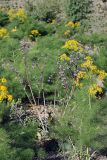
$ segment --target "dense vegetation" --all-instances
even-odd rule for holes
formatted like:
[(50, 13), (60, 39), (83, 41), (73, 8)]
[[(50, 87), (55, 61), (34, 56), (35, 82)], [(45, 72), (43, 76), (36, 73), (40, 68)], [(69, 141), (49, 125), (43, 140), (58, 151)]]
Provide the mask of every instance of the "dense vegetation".
[(11, 8), (1, 8), (0, 11), (0, 160), (32, 160), (35, 156), (39, 159), (49, 159), (45, 158), (54, 155), (67, 159), (74, 160), (78, 158), (81, 160), (90, 160), (92, 151), (99, 150), (106, 147), (107, 141), (106, 135), (107, 133), (106, 123), (107, 115), (106, 113), (107, 109), (107, 95), (106, 91), (107, 85), (107, 36), (104, 34), (87, 34), (88, 30), (88, 25), (86, 25), (87, 14), (91, 11), (89, 8), (90, 1), (70, 0), (66, 3), (63, 1), (38, 1), (36, 2), (38, 3), (26, 2), (26, 8), (15, 9)]

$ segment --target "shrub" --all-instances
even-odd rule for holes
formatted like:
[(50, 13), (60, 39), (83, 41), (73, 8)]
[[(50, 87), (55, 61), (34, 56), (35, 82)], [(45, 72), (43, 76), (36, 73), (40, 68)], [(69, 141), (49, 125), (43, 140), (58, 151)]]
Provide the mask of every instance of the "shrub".
[(57, 1), (58, 0), (53, 0), (49, 1), (51, 0), (47, 0), (43, 1), (45, 0), (41, 0), (33, 1), (35, 0), (30, 1), (26, 0), (27, 5), (27, 9), (31, 12), (29, 13), (32, 14), (32, 12), (36, 19), (37, 18), (42, 19), (48, 22), (52, 21), (52, 19), (55, 19), (55, 16), (56, 18), (59, 13), (63, 14), (61, 15), (65, 14), (65, 6), (67, 6), (67, 4), (65, 0), (61, 0)]
[[(50, 128), (50, 133), (52, 137), (54, 137), (58, 139), (62, 148), (63, 149), (72, 152), (73, 146), (78, 148), (78, 149), (77, 153), (80, 149), (81, 151), (85, 148), (89, 147), (96, 148), (96, 146), (98, 147), (102, 147), (103, 143), (103, 141), (99, 139), (98, 140), (98, 135), (100, 135), (101, 133), (101, 131), (99, 127), (98, 126), (102, 124), (99, 118), (95, 119), (96, 115), (97, 114), (99, 113), (100, 114), (96, 117), (100, 117), (101, 118), (100, 112), (101, 112), (102, 109), (101, 108), (105, 106), (107, 106), (103, 104), (105, 100), (101, 100), (100, 102), (97, 100), (92, 100), (91, 102), (92, 108), (90, 108), (89, 99), (88, 101), (88, 96), (86, 95), (85, 88), (82, 90), (78, 90), (75, 92), (75, 96), (70, 100), (68, 105), (64, 104), (64, 106), (61, 106), (62, 110), (61, 114), (53, 126), (51, 126), (52, 130)], [(102, 138), (105, 133), (105, 129), (103, 128), (104, 130), (102, 131)], [(105, 142), (104, 146), (106, 144)]]
[(79, 34), (75, 35), (75, 38), (82, 42), (82, 43), (87, 44), (93, 44), (91, 45), (95, 44), (99, 44), (103, 45), (107, 43), (107, 35), (102, 33), (103, 34), (99, 34), (95, 33), (90, 35), (84, 34), (82, 32)]
[(13, 149), (11, 149), (11, 147), (9, 143), (10, 143), (10, 140), (5, 130), (1, 128), (0, 131), (0, 159), (3, 160), (9, 160), (7, 159), (12, 160), (15, 158), (15, 150)]
[(92, 4), (91, 0), (83, 0), (85, 1), (77, 0), (70, 0), (69, 3), (69, 14), (72, 20), (75, 21), (79, 21), (83, 20), (87, 18), (87, 14), (91, 12), (91, 8), (90, 10), (91, 6), (90, 5)]
[(37, 122), (33, 121), (34, 120), (30, 120), (27, 122), (26, 123), (25, 127), (23, 124), (19, 123), (20, 124), (16, 123), (9, 123), (9, 125), (6, 125), (6, 129), (8, 132), (8, 133), (13, 140), (12, 146), (13, 146), (20, 149), (29, 149), (27, 148), (35, 149), (36, 151), (36, 146), (37, 134), (38, 126)]
[(0, 11), (0, 26), (2, 27), (8, 24), (9, 22), (9, 18), (8, 14), (5, 13)]
[(7, 103), (0, 103), (1, 110), (0, 111), (0, 123), (4, 124), (8, 123), (6, 122), (10, 120), (10, 119), (9, 115), (10, 117), (10, 112), (11, 106), (6, 104)]
[(32, 160), (32, 159), (34, 156), (34, 151), (31, 149), (30, 148), (20, 151), (18, 157), (20, 157), (20, 160)]
[(50, 24), (49, 25), (44, 22), (36, 21), (35, 22), (33, 25), (31, 21), (31, 26), (30, 24), (27, 30), (29, 35), (30, 35), (32, 30), (38, 30), (38, 31), (40, 35), (41, 36), (45, 36), (49, 34), (51, 35), (56, 32), (56, 30), (54, 26)]

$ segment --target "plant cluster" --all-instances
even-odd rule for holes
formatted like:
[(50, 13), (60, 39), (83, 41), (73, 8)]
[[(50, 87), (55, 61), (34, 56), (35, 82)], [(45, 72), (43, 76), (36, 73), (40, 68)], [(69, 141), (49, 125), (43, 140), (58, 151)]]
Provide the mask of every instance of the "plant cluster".
[(83, 0), (85, 1), (77, 0), (72, 0), (74, 1), (70, 0), (69, 1), (69, 14), (73, 21), (79, 21), (83, 20), (87, 18), (89, 13), (91, 12), (91, 7), (92, 1), (90, 0)]
[(39, 31), (35, 29), (33, 30), (32, 30), (30, 35), (28, 36), (33, 40), (35, 40), (36, 37), (40, 35)]
[(4, 12), (1, 10), (0, 13), (0, 26), (2, 26), (2, 27), (8, 24), (9, 22), (9, 18), (8, 14)]
[(9, 16), (9, 20), (11, 21), (15, 19), (18, 19), (23, 22), (25, 21), (27, 17), (26, 13), (24, 9), (20, 9), (16, 10), (14, 9), (10, 9), (10, 11), (9, 9), (7, 13)]
[[(72, 55), (73, 53), (76, 57), (76, 53), (77, 51), (80, 55), (80, 56), (76, 58), (81, 61), (81, 60), (83, 61), (82, 64), (78, 62), (78, 71), (77, 69), (77, 65), (76, 68), (76, 72), (77, 72), (75, 76), (75, 82), (76, 86), (81, 87), (83, 87), (84, 84), (81, 82), (87, 81), (89, 85), (89, 87), (88, 91), (90, 95), (100, 96), (101, 94), (102, 92), (103, 94), (104, 88), (104, 80), (107, 76), (107, 73), (103, 70), (99, 70), (97, 66), (93, 64), (93, 61), (91, 57), (89, 56), (85, 56), (86, 52), (85, 53), (84, 49), (81, 44), (80, 44), (75, 40), (68, 40), (62, 48), (65, 49), (67, 49), (67, 53), (68, 54), (64, 53), (60, 56), (60, 60), (62, 61), (66, 61), (70, 62), (68, 63), (69, 67), (73, 61), (74, 64)], [(70, 68), (72, 69), (72, 65)], [(95, 84), (92, 84), (93, 83)]]
[(77, 31), (80, 27), (80, 22), (75, 22), (75, 23), (72, 21), (70, 21), (65, 25), (67, 29), (64, 33), (64, 35), (68, 37), (72, 36), (76, 31), (77, 33)]

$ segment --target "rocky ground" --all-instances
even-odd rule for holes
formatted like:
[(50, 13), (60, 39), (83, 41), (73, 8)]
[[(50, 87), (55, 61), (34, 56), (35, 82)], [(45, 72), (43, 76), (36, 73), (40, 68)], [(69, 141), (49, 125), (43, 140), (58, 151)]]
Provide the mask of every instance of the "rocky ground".
[(94, 32), (100, 33), (102, 32), (103, 33), (107, 32), (107, 0), (93, 0), (93, 3), (92, 12), (90, 16), (90, 27), (91, 25), (90, 32), (96, 33)]

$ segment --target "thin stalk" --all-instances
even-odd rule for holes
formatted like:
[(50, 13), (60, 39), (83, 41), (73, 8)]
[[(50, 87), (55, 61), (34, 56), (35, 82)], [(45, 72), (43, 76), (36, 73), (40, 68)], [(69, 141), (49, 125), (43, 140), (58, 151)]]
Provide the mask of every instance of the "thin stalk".
[(68, 108), (70, 100), (71, 100), (75, 90), (75, 86), (72, 86), (72, 88), (70, 94), (68, 98), (67, 103), (63, 112), (62, 116), (64, 116), (67, 108)]
[[(24, 61), (25, 69), (25, 73), (28, 84), (30, 90), (33, 100), (35, 107), (37, 105), (36, 102), (33, 92), (29, 79), (29, 74), (28, 73), (29, 69), (27, 61), (27, 58), (25, 54)], [(37, 112), (38, 118), (41, 124), (41, 126), (44, 132), (46, 132), (46, 130), (44, 126), (44, 124), (41, 117), (40, 113), (41, 112), (37, 110)]]

